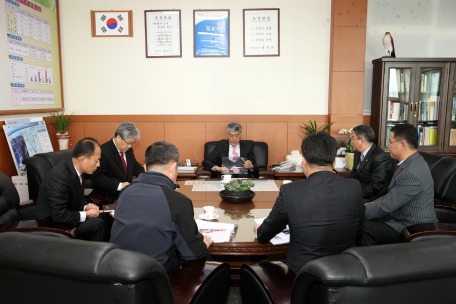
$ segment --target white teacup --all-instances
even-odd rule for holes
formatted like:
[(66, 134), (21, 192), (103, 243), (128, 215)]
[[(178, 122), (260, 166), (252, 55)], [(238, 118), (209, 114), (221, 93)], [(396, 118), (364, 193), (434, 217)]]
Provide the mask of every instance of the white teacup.
[(207, 218), (213, 218), (215, 213), (216, 215), (217, 213), (217, 209), (216, 211), (215, 207), (211, 206), (204, 206), (203, 209), (204, 213)]
[(227, 182), (231, 181), (231, 179), (232, 175), (228, 174), (225, 174), (221, 176), (224, 181)]

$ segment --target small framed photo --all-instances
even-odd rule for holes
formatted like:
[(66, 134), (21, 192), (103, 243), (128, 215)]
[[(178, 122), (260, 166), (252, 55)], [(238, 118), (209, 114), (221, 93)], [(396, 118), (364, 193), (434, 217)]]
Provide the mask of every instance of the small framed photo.
[(167, 11), (163, 10), (149, 10), (145, 12), (146, 47), (146, 58), (182, 57), (182, 52), (181, 19), (181, 10), (171, 10)]
[(194, 10), (194, 57), (230, 57), (230, 29), (229, 22), (230, 10)]
[(274, 9), (243, 9), (244, 39), (244, 57), (271, 56), (280, 56), (280, 9)]
[(133, 22), (132, 11), (131, 10), (127, 11), (91, 11), (92, 37), (133, 37)]

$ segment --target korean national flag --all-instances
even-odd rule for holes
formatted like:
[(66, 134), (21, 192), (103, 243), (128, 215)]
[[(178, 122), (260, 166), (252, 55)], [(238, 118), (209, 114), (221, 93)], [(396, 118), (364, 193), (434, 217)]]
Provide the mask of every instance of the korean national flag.
[(129, 35), (129, 29), (128, 12), (101, 12), (95, 13), (96, 27), (96, 35), (106, 36)]

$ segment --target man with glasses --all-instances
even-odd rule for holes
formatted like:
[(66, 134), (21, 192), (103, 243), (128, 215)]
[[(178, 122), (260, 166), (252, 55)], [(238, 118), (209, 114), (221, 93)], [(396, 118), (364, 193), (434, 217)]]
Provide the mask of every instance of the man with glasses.
[(424, 159), (418, 152), (418, 133), (416, 128), (410, 124), (405, 123), (394, 126), (391, 130), (389, 144), (390, 153), (391, 157), (399, 161), (389, 186), (387, 194), (369, 203), (365, 204), (366, 208), (365, 214), (366, 218), (363, 233), (357, 240), (357, 246), (381, 245), (385, 244), (398, 243), (400, 234), (405, 227), (421, 223), (433, 223), (438, 222), (434, 209), (434, 185), (432, 176), (429, 167)]
[(385, 152), (379, 147), (373, 143), (375, 139), (375, 133), (371, 126), (365, 124), (354, 127), (351, 140), (355, 151), (354, 159), (354, 166), (348, 178), (353, 178), (360, 181), (363, 191), (363, 198), (365, 203), (370, 202), (387, 193), (392, 176), (391, 163)]
[(140, 173), (144, 172), (144, 168), (136, 160), (132, 147), (140, 137), (138, 130), (133, 123), (127, 121), (120, 124), (115, 131), (115, 136), (110, 140), (101, 146), (101, 155), (100, 166), (92, 176), (93, 188), (108, 197), (108, 203), (113, 203), (117, 198), (121, 190), (132, 182), (133, 176), (138, 177)]

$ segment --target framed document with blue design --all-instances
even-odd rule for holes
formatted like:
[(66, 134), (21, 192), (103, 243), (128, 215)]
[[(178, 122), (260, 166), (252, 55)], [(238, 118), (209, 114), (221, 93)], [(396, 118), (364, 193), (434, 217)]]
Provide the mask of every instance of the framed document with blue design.
[(150, 10), (145, 12), (146, 45), (146, 58), (159, 58), (178, 57), (182, 57), (181, 15), (181, 10)]
[(133, 37), (133, 22), (132, 11), (130, 10), (128, 11), (91, 11), (92, 31), (92, 37)]
[(194, 10), (194, 57), (229, 57), (230, 44), (229, 25), (229, 20), (230, 10)]

